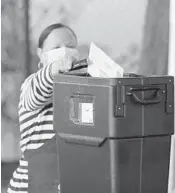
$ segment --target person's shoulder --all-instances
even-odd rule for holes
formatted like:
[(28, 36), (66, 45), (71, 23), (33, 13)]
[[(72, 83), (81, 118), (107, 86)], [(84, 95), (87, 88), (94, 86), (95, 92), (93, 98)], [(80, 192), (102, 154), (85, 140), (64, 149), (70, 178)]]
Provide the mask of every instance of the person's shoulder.
[(36, 73), (32, 73), (34, 74), (29, 75), (25, 80), (24, 82), (28, 82), (29, 81), (34, 77)]
[(21, 86), (21, 90), (23, 90), (25, 88), (35, 75), (35, 73), (34, 73), (30, 75), (24, 80), (24, 81)]

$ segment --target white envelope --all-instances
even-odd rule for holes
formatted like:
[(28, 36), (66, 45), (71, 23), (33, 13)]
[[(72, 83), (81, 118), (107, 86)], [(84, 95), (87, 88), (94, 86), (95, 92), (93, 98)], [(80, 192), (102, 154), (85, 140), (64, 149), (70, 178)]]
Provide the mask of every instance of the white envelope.
[(121, 66), (117, 64), (105, 53), (93, 43), (91, 43), (90, 47), (88, 61), (89, 59), (88, 72), (92, 77), (114, 78), (119, 78), (123, 77), (124, 70)]

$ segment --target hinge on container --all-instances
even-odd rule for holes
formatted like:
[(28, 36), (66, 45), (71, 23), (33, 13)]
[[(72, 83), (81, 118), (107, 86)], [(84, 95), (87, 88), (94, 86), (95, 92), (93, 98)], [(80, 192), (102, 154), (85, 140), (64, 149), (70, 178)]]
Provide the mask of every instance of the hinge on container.
[(125, 92), (125, 87), (123, 86), (117, 86), (116, 93), (116, 114), (115, 112), (117, 118), (118, 117), (124, 117), (125, 113), (125, 108), (124, 104), (125, 100), (125, 94), (124, 90)]
[(167, 84), (166, 87), (166, 113), (169, 114), (173, 114), (174, 110), (174, 84)]

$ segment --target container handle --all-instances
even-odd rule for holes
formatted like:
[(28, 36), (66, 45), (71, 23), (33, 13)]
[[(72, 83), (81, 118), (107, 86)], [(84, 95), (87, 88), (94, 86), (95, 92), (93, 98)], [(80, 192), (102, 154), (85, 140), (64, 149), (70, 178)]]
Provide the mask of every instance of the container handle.
[(99, 137), (95, 137), (85, 136), (70, 134), (62, 133), (58, 133), (59, 138), (60, 138), (66, 142), (67, 143), (82, 145), (89, 146), (101, 147), (105, 142), (107, 139), (108, 138)]
[[(131, 87), (130, 92), (127, 93), (127, 95), (132, 96), (135, 101), (140, 104), (144, 105), (153, 104), (157, 104), (161, 102), (162, 98), (162, 93), (160, 89), (161, 88), (138, 88), (140, 89), (136, 88), (132, 88)], [(143, 91), (148, 91), (150, 90), (154, 90), (156, 91), (156, 95), (155, 99), (143, 99), (138, 97), (134, 92)]]

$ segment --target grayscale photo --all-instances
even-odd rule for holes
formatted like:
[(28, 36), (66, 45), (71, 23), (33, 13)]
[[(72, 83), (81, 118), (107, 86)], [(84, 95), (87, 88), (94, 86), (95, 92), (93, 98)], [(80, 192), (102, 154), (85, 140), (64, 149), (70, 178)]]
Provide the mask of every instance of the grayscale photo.
[(175, 45), (175, 0), (21, 0), (1, 0), (1, 193), (175, 193), (175, 144), (174, 107)]

